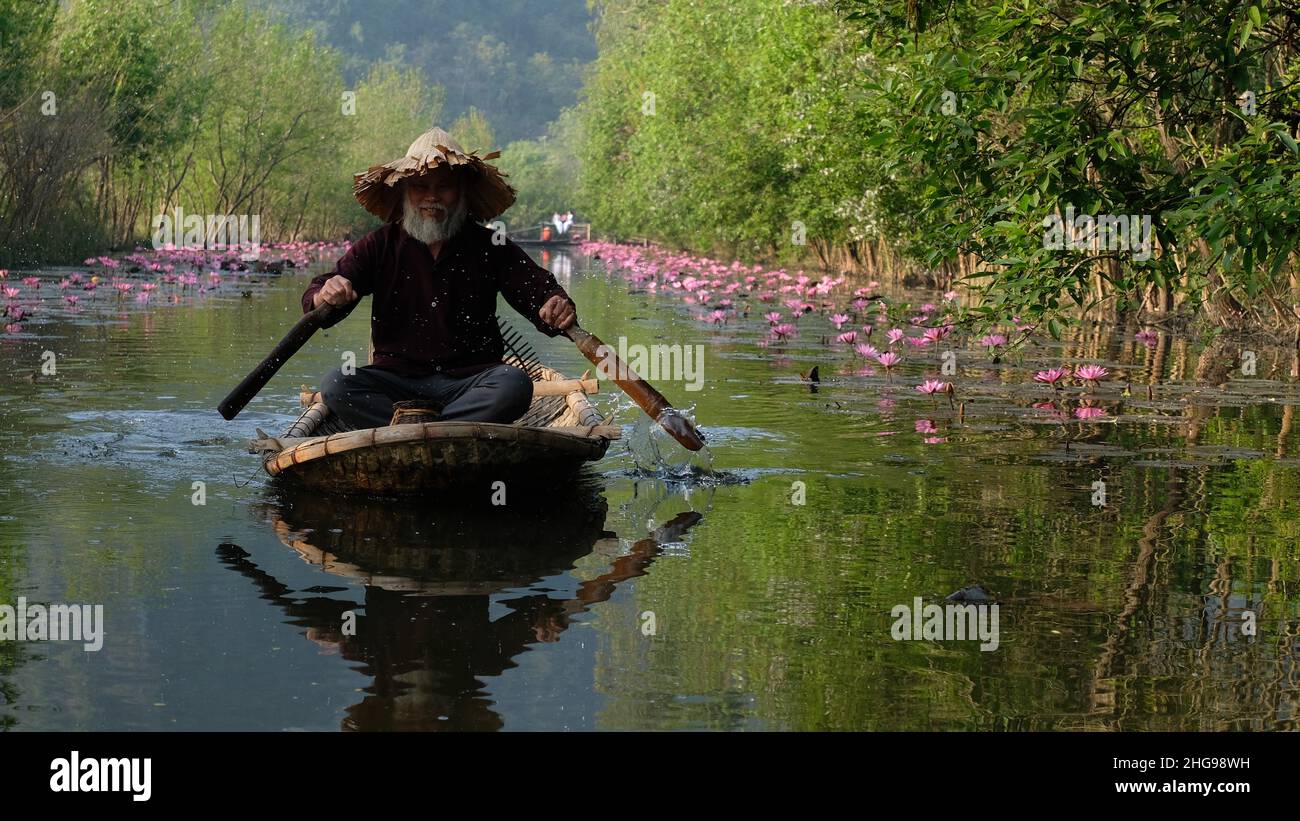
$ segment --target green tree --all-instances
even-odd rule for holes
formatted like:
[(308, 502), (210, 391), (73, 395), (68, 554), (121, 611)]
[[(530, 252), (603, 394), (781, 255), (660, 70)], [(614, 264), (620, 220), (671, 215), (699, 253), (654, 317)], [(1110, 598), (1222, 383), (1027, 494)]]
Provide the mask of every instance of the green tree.
[(476, 107), (470, 107), (465, 114), (457, 118), (447, 130), (452, 136), (456, 138), (467, 151), (485, 153), (496, 150), (494, 132), (486, 117)]

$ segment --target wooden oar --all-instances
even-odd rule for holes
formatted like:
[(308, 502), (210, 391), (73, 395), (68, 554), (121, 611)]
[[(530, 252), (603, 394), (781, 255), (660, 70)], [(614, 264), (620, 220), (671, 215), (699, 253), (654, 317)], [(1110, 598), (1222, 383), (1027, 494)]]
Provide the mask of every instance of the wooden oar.
[[(699, 451), (706, 444), (703, 436), (687, 418), (681, 414), (654, 388), (643, 380), (614, 354), (613, 350), (598, 338), (574, 324), (565, 333), (589, 360), (611, 374), (613, 379), (636, 404), (683, 446), (692, 451)], [(226, 420), (232, 420), (269, 381), (285, 362), (301, 348), (317, 330), (332, 319), (337, 307), (325, 304), (304, 315), (273, 350), (226, 398), (217, 408)]]
[(692, 451), (699, 451), (706, 444), (703, 436), (687, 418), (679, 412), (654, 388), (643, 380), (616, 356), (612, 349), (597, 337), (575, 324), (564, 332), (590, 361), (598, 366), (598, 372), (608, 376), (648, 415), (683, 446)]
[(260, 391), (283, 365), (290, 358), (308, 341), (315, 332), (329, 322), (339, 309), (329, 304), (324, 304), (304, 315), (268, 355), (218, 406), (219, 413), (227, 420), (232, 420)]

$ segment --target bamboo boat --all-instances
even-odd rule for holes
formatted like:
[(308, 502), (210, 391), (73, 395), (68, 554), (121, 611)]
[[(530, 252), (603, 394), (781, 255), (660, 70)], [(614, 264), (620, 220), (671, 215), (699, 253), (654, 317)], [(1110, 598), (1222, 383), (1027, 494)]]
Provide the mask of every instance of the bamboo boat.
[[(562, 234), (554, 233), (548, 238), (537, 236), (526, 237), (517, 235), (510, 237), (511, 241), (522, 247), (545, 248), (553, 249), (575, 247), (582, 242), (590, 239), (591, 231), (591, 223), (574, 223), (566, 233)], [(538, 227), (549, 227), (547, 226), (534, 226)]]
[(533, 362), (522, 362), (510, 357), (506, 361), (524, 368), (534, 379), (534, 399), (525, 415), (512, 424), (451, 421), (416, 422), (349, 431), (329, 410), (317, 392), (305, 391), (299, 396), (304, 411), (279, 437), (260, 435), (249, 443), (249, 452), (261, 454), (263, 467), (270, 476), (282, 478), (315, 490), (391, 495), (445, 492), (490, 493), (495, 482), (504, 482), (506, 488), (555, 487), (576, 473), (583, 464), (603, 457), (611, 440), (619, 438), (620, 428), (604, 423), (586, 396), (599, 390), (595, 379), (568, 379), (557, 371)]

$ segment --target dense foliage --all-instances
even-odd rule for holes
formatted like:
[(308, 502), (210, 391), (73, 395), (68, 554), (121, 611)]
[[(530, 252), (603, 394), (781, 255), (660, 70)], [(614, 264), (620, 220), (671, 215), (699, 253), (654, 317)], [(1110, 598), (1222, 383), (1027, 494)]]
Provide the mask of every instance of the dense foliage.
[(350, 197), (351, 174), (401, 154), (412, 138), (439, 118), (444, 93), (415, 70), (392, 61), (377, 61), (353, 84), (344, 83), (341, 54), (320, 45), (311, 31), (295, 30), (244, 0), (216, 3), (205, 0), (78, 0), (62, 11), (55, 0), (5, 0), (0, 15), (6, 40), (0, 115), (0, 257), (16, 263), (76, 256), (129, 245), (151, 235), (157, 215), (175, 213), (257, 216), (263, 241), (309, 237), (337, 238), (375, 223)]
[[(1297, 81), (1300, 11), (1295, 3), (1264, 0), (1172, 0), (1011, 2), (907, 0), (775, 3), (767, 0), (601, 0), (597, 35), (600, 52), (584, 100), (586, 200), (597, 223), (625, 234), (648, 234), (691, 249), (787, 255), (813, 249), (826, 261), (877, 264), (894, 252), (944, 279), (963, 273), (985, 288), (989, 317), (1050, 315), (1070, 305), (1165, 309), (1199, 304), (1225, 325), (1252, 318), (1295, 323), (1294, 245), (1300, 236)], [(1092, 236), (1087, 247), (1049, 248), (1045, 219), (1066, 214), (1149, 217), (1152, 254)]]
[[(513, 227), (531, 226), (568, 207), (609, 235), (648, 236), (687, 249), (867, 270), (875, 276), (919, 271), (945, 287), (961, 277), (985, 293), (977, 314), (1048, 322), (1069, 308), (1198, 309), (1221, 324), (1297, 324), (1300, 150), (1297, 145), (1300, 6), (1293, 0), (1053, 0), (1033, 3), (986, 0), (590, 0), (590, 10), (568, 1), (539, 9), (520, 0), (493, 0), (472, 9), (436, 0), (74, 0), (0, 0), (0, 255), (11, 262), (123, 246), (147, 235), (151, 216), (178, 206), (191, 213), (257, 213), (266, 238), (333, 238), (374, 224), (349, 198), (351, 174), (400, 152), (415, 134), (444, 118), (470, 149), (506, 148), (500, 163), (522, 195), (507, 219)], [(586, 22), (591, 13), (599, 56), (582, 75), (593, 37)], [(1061, 243), (1049, 220), (1077, 217)]]
[[(319, 38), (334, 23), (361, 14), (370, 22), (365, 42), (395, 44), (422, 28), (409, 20), (452, 20), (439, 2), (323, 3), (251, 0), (0, 0), (0, 264), (28, 264), (43, 260), (69, 260), (146, 240), (161, 214), (257, 216), (262, 240), (337, 239), (377, 225), (351, 198), (352, 174), (401, 155), (415, 136), (435, 124), (446, 127), (469, 148), (487, 151), (535, 126), (544, 143), (545, 124), (559, 112), (559, 100), (528, 85), (553, 80), (538, 66), (551, 58), (533, 51), (529, 66), (502, 67), (512, 51), (491, 37), (513, 38), (531, 49), (550, 39), (574, 55), (581, 53), (586, 8), (553, 9), (542, 28), (523, 25), (529, 18), (509, 3), (497, 4), (504, 18), (488, 17), (434, 40), (443, 45), (477, 31), (471, 52), (432, 52), (422, 60), (399, 48), (333, 48)], [(501, 84), (474, 104), (451, 108), (447, 99), (472, 100), (479, 83)], [(527, 195), (547, 200), (537, 208), (555, 209), (556, 193), (532, 188)], [(315, 13), (330, 26), (303, 26), (301, 15)], [(525, 162), (519, 178), (539, 181)]]

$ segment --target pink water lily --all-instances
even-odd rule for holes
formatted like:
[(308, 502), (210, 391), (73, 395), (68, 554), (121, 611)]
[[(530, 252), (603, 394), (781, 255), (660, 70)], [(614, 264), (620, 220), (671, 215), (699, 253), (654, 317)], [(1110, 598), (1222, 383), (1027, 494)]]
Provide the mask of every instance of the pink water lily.
[(878, 355), (876, 358), (877, 362), (886, 369), (887, 376), (887, 380), (892, 381), (892, 369), (902, 361), (902, 357), (894, 352), (890, 351)]
[(858, 335), (856, 331), (849, 331), (839, 334), (836, 338), (836, 342), (843, 344), (855, 344)]
[(788, 323), (783, 323), (775, 326), (771, 328), (771, 334), (779, 339), (783, 339), (797, 334), (797, 329), (795, 325)]
[(985, 336), (980, 340), (980, 344), (991, 350), (997, 348), (1006, 346), (1007, 340), (1004, 334), (991, 334)]
[(1075, 408), (1074, 415), (1080, 419), (1088, 419), (1105, 416), (1107, 411), (1101, 408), (1086, 406)]
[(1109, 375), (1109, 371), (1103, 367), (1095, 365), (1085, 365), (1075, 369), (1075, 376), (1091, 385), (1096, 385), (1097, 382), (1105, 378)]
[(938, 433), (938, 429), (932, 420), (926, 419), (918, 419), (915, 423), (915, 429), (917, 433), (930, 434)]
[(865, 359), (879, 359), (879, 352), (874, 346), (867, 344), (859, 344), (855, 346), (855, 351), (857, 354)]
[(890, 344), (896, 344), (905, 337), (905, 332), (901, 329), (894, 328), (887, 331), (887, 338)]
[(64, 300), (67, 304), (71, 306), (75, 306), (79, 300), (79, 297), (75, 295), (65, 295)]
[(849, 315), (841, 314), (835, 314), (830, 317), (831, 322), (835, 325), (837, 331), (841, 329), (844, 325), (848, 323), (850, 319)]
[(3, 288), (4, 296), (11, 300), (17, 298), (21, 292), (19, 288), (8, 286)]
[(1047, 384), (1055, 389), (1059, 387), (1058, 383), (1069, 375), (1068, 370), (1063, 368), (1054, 368), (1037, 372), (1034, 377), (1034, 381)]
[(31, 276), (33, 277), (27, 277), (22, 279), (22, 284), (39, 289), (41, 281), (39, 277)]
[(779, 312), (769, 312), (763, 316), (769, 323), (771, 325), (776, 325), (781, 322), (782, 314)]
[(944, 393), (948, 391), (949, 383), (943, 381), (926, 379), (921, 385), (916, 386), (916, 390), (927, 395), (932, 396), (937, 393)]

